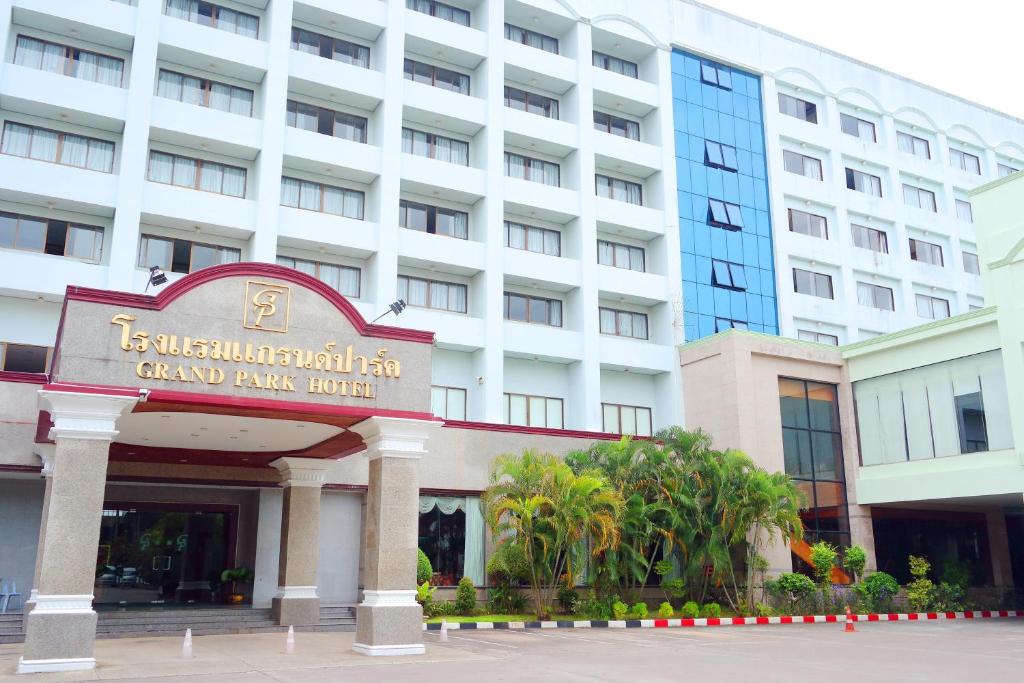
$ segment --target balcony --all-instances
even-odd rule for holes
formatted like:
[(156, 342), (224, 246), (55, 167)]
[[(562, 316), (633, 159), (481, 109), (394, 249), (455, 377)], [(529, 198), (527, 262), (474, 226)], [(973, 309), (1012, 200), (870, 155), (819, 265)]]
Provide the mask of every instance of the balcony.
[(504, 269), (506, 282), (527, 287), (539, 287), (544, 289), (563, 293), (582, 286), (581, 263), (576, 259), (541, 254), (519, 249), (505, 248), (504, 253)]
[(379, 243), (379, 231), (377, 222), (366, 221), (301, 209), (281, 206), (279, 210), (278, 227), (278, 242), (283, 245), (311, 251), (318, 251), (322, 245), (326, 248), (330, 245), (343, 248), (335, 251), (342, 251), (346, 254), (365, 259), (377, 252)]
[(261, 82), (268, 68), (269, 48), (266, 42), (169, 16), (161, 16), (158, 59), (217, 74), (221, 74), (256, 84)]
[(346, 179), (363, 184), (371, 184), (381, 173), (380, 151), (378, 147), (292, 127), (286, 127), (284, 134), (284, 166), (319, 174), (327, 173), (333, 177)]
[[(197, 227), (219, 235), (245, 240), (250, 236), (256, 223), (256, 201), (188, 188), (147, 181), (143, 186), (141, 209), (144, 222), (186, 230), (193, 230)], [(252, 182), (251, 176), (248, 180), (251, 188)]]
[(126, 89), (110, 86), (34, 69), (6, 62), (3, 66), (3, 77), (0, 81), (0, 108), (50, 118), (117, 133), (122, 131), (126, 112), (128, 95)]
[[(77, 0), (71, 3), (64, 0), (12, 0), (12, 19), (15, 24), (36, 28), (57, 35), (73, 35), (77, 38), (102, 46), (107, 46), (131, 52), (136, 22), (136, 8), (107, 0)], [(96, 17), (102, 17), (102, 22), (97, 22)]]
[(660, 147), (647, 143), (604, 132), (595, 131), (594, 136), (595, 161), (598, 168), (606, 168), (621, 173), (644, 179), (661, 170), (662, 166), (662, 151)]
[(405, 47), (407, 52), (415, 54), (426, 55), (454, 65), (464, 70), (475, 70), (487, 53), (487, 37), (484, 32), (422, 13), (407, 9), (405, 16)]
[(504, 177), (504, 187), (505, 209), (508, 213), (537, 218), (559, 224), (563, 224), (577, 217), (579, 213), (579, 199), (578, 192), (565, 188), (551, 186), (536, 182), (516, 178)]
[(398, 235), (398, 260), (400, 265), (432, 271), (439, 270), (450, 273), (470, 277), (484, 270), (485, 264), (485, 250), (484, 243), (442, 235), (433, 234), (407, 229), (400, 229)]
[(576, 149), (579, 136), (577, 125), (563, 121), (505, 107), (503, 111), (505, 123), (505, 145), (529, 150), (563, 159)]
[(672, 298), (667, 278), (663, 275), (641, 272), (604, 265), (597, 265), (599, 291), (614, 300), (644, 306), (650, 306), (666, 302)]
[(604, 197), (595, 197), (598, 231), (616, 235), (621, 235), (645, 241), (664, 234), (665, 230), (665, 220), (663, 211), (649, 207), (637, 205)]
[(303, 0), (293, 6), (293, 18), (311, 25), (328, 27), (332, 30), (340, 30), (365, 42), (375, 43), (387, 22), (388, 12), (388, 3), (371, 0), (364, 2), (350, 2), (340, 3), (336, 0)]
[(659, 106), (659, 94), (657, 86), (653, 83), (633, 78), (592, 66), (592, 72), (594, 95), (594, 104), (612, 111), (617, 110), (634, 117), (643, 117)]
[[(9, 249), (0, 249), (0, 289), (9, 292), (31, 292), (45, 296), (51, 295), (59, 299), (64, 296), (69, 285), (75, 285), (96, 288), (106, 288), (108, 283), (108, 266), (86, 262), (66, 257)], [(105, 249), (109, 249), (109, 238), (107, 238)]]
[(599, 356), (602, 369), (613, 370), (624, 368), (639, 374), (651, 374), (672, 372), (674, 363), (679, 362), (672, 346), (656, 344), (651, 341), (605, 335), (601, 335), (599, 341)]
[(574, 362), (582, 359), (584, 351), (582, 334), (576, 331), (544, 325), (504, 320), (503, 324), (504, 346), (506, 355), (561, 363)]
[(369, 111), (375, 110), (384, 97), (384, 80), (381, 72), (294, 50), (289, 51), (289, 91), (329, 101), (343, 101), (352, 106)]
[(405, 80), (403, 84), (403, 93), (404, 115), (407, 120), (427, 123), (440, 128), (465, 135), (474, 136), (487, 122), (487, 106), (483, 99), (454, 92), (422, 83)]
[(465, 204), (472, 204), (486, 194), (486, 173), (481, 169), (404, 153), (401, 158), (402, 186), (403, 190), (426, 196), (433, 196), (438, 189), (443, 190), (445, 198)]
[(440, 311), (409, 306), (405, 309), (400, 318), (401, 327), (424, 330), (435, 330), (437, 346), (445, 349), (471, 352), (484, 348), (486, 344), (485, 320), (465, 314)]
[(152, 139), (171, 144), (194, 148), (198, 146), (210, 152), (250, 160), (255, 159), (262, 146), (262, 120), (159, 97), (154, 97), (152, 106), (151, 135)]
[(109, 217), (113, 215), (117, 191), (117, 175), (8, 155), (0, 155), (0, 177), (4, 178), (4, 186), (0, 196), (7, 201), (44, 206), (50, 201), (59, 209)]
[(505, 58), (505, 76), (507, 80), (534, 85), (538, 88), (554, 93), (565, 93), (577, 83), (577, 72), (575, 60), (512, 41), (506, 40), (504, 44)]

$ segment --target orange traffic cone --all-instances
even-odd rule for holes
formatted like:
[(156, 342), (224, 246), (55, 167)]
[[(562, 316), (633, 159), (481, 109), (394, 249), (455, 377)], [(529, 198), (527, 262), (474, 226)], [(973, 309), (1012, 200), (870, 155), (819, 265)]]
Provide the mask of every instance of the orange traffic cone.
[(856, 630), (854, 626), (855, 616), (851, 614), (851, 610), (848, 605), (846, 608), (846, 616), (845, 627), (844, 632), (855, 632)]

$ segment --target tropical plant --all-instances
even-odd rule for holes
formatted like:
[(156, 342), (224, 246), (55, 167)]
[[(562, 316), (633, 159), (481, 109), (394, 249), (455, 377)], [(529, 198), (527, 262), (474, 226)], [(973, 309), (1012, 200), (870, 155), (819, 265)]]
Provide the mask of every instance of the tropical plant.
[(525, 610), (527, 599), (517, 587), (528, 581), (529, 574), (522, 548), (519, 544), (500, 544), (487, 561), (486, 572), (489, 578), (488, 601), (487, 608), (489, 612), (501, 614), (518, 614)]
[(416, 597), (416, 602), (421, 605), (424, 615), (429, 616), (433, 615), (434, 603), (433, 596), (436, 591), (436, 587), (431, 587), (427, 580), (417, 586)]
[(471, 577), (464, 576), (459, 580), (456, 590), (455, 610), (458, 614), (467, 616), (473, 614), (476, 608), (476, 590)]
[(574, 472), (570, 466), (551, 455), (527, 450), (520, 455), (504, 454), (495, 461), (490, 486), (482, 495), (488, 525), (501, 544), (520, 545), (525, 559), (534, 606), (541, 620), (549, 616), (559, 577), (566, 575), (572, 580), (582, 569), (586, 560), (586, 545), (589, 541), (592, 554), (598, 555), (618, 546), (620, 538), (619, 519), (623, 509), (622, 497), (599, 472)]
[(422, 549), (417, 548), (417, 584), (421, 584), (426, 581), (429, 581), (432, 577), (433, 571), (431, 563), (429, 559)]
[[(242, 596), (239, 590), (239, 584), (245, 584), (253, 580), (254, 574), (252, 570), (246, 567), (241, 566), (223, 570), (220, 576), (220, 584), (231, 584), (230, 596)], [(242, 597), (231, 598), (234, 602), (241, 601)]]
[(907, 584), (907, 599), (912, 610), (916, 612), (925, 612), (933, 601), (935, 588), (934, 584), (927, 576), (931, 568), (931, 564), (926, 558), (912, 555), (907, 558), (913, 580)]
[(673, 616), (674, 610), (670, 602), (662, 602), (659, 606), (658, 613), (660, 617), (665, 618), (669, 618)]
[(875, 572), (863, 578), (857, 589), (865, 603), (865, 607), (871, 612), (888, 612), (891, 606), (892, 599), (896, 596), (899, 590), (899, 585), (895, 578), (884, 572)]
[(572, 613), (579, 601), (579, 597), (577, 591), (573, 588), (561, 585), (557, 594), (557, 600), (562, 612), (567, 614)]
[(704, 605), (701, 609), (701, 616), (705, 618), (719, 618), (721, 615), (721, 609), (720, 604), (712, 602)]
[(810, 553), (810, 559), (817, 582), (820, 586), (826, 586), (831, 584), (831, 578), (832, 570), (835, 565), (838, 555), (836, 548), (830, 543), (826, 541), (818, 541), (811, 546)]
[(635, 616), (640, 619), (644, 619), (648, 616), (649, 612), (648, 605), (644, 602), (639, 602), (634, 604), (630, 611)]
[(866, 564), (867, 557), (865, 549), (858, 545), (852, 545), (845, 550), (843, 561), (843, 567), (850, 573), (852, 581), (856, 582), (858, 578), (863, 576), (863, 572)]

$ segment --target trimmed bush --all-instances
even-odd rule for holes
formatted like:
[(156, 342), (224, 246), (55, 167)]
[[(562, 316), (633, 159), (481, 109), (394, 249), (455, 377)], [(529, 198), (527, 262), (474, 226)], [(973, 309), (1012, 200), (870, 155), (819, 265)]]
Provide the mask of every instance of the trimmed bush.
[(422, 584), (428, 581), (432, 578), (433, 571), (431, 563), (429, 559), (421, 549), (418, 549), (417, 558), (417, 584)]
[(875, 572), (865, 577), (861, 583), (857, 586), (857, 590), (865, 601), (868, 610), (874, 612), (889, 612), (892, 600), (899, 591), (899, 585), (895, 578), (884, 572)]
[(672, 605), (668, 602), (662, 602), (659, 607), (658, 612), (659, 617), (664, 618), (669, 618), (673, 616), (674, 612)]
[(472, 615), (476, 608), (476, 592), (471, 578), (463, 576), (459, 581), (456, 592), (455, 610), (458, 614), (466, 616)]
[(811, 594), (815, 589), (815, 584), (811, 578), (801, 573), (788, 572), (779, 575), (777, 579), (771, 583), (770, 589), (778, 590), (780, 593), (787, 594), (791, 600), (797, 600)]
[(699, 617), (700, 609), (699, 604), (694, 601), (689, 601), (684, 604), (680, 610), (682, 617), (691, 619)]
[(719, 604), (712, 602), (704, 605), (701, 610), (701, 616), (705, 618), (719, 618), (721, 615), (721, 608)]
[(632, 607), (631, 611), (636, 617), (640, 619), (644, 619), (648, 616), (649, 612), (647, 604), (644, 602), (638, 602)]
[(844, 556), (843, 566), (851, 574), (851, 578), (855, 583), (858, 578), (862, 578), (867, 556), (864, 548), (857, 545), (853, 545), (846, 549)]
[(914, 578), (907, 586), (907, 598), (912, 610), (916, 612), (922, 612), (928, 609), (934, 598), (935, 585), (927, 576), (931, 568), (930, 562), (924, 557), (919, 557), (911, 555), (908, 559), (911, 574)]
[(612, 604), (612, 610), (613, 616), (615, 620), (620, 620), (624, 619), (629, 609), (627, 605), (621, 601), (617, 601)]
[(810, 559), (814, 569), (814, 573), (818, 583), (824, 586), (831, 584), (831, 572), (836, 562), (838, 553), (835, 547), (826, 541), (819, 541), (811, 546), (810, 553)]

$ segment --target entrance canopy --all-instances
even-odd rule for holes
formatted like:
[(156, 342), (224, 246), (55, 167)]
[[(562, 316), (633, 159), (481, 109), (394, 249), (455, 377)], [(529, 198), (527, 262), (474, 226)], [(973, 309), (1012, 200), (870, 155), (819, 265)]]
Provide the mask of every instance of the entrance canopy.
[[(362, 449), (362, 437), (347, 428), (372, 415), (429, 420), (432, 333), (367, 323), (349, 301), (322, 282), (293, 269), (263, 263), (239, 263), (211, 267), (180, 279), (153, 297), (69, 286), (65, 299), (48, 390), (139, 396), (131, 412), (118, 419), (118, 433), (110, 449), (110, 460), (263, 467), (280, 457), (336, 458)], [(47, 441), (51, 416), (42, 412), (37, 441)]]

